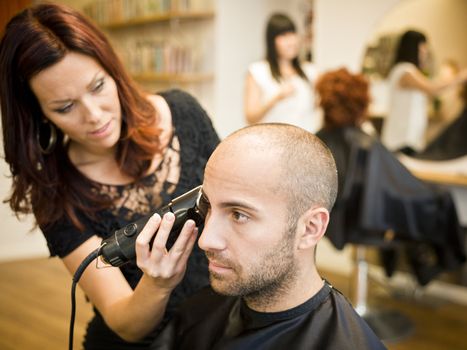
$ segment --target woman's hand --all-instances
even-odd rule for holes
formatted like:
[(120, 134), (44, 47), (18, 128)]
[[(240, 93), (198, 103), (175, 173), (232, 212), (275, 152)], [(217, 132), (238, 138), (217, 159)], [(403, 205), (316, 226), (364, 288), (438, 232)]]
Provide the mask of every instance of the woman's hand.
[(280, 85), (280, 89), (278, 94), (277, 97), (278, 101), (283, 99), (286, 98), (291, 95), (295, 92), (295, 88), (291, 82), (285, 82)]
[[(193, 220), (188, 220), (184, 225), (175, 243), (168, 252), (166, 248), (166, 243), (175, 219), (174, 213), (166, 213), (162, 219), (158, 214), (153, 215), (149, 220), (137, 238), (135, 245), (137, 260), (137, 265), (146, 275), (150, 276), (156, 285), (162, 289), (173, 290), (183, 277), (186, 269), (187, 261), (195, 243), (198, 231)], [(150, 248), (150, 242), (155, 234), (154, 240)]]
[(277, 103), (295, 92), (295, 89), (291, 82), (285, 82), (280, 85), (280, 88), (277, 94), (271, 97), (267, 101), (259, 102), (263, 100), (263, 92), (250, 73), (248, 73), (245, 86), (244, 105), (244, 111), (247, 123), (250, 124), (254, 124), (262, 121), (267, 112), (271, 110)]
[(423, 75), (420, 71), (416, 70), (411, 71), (404, 74), (402, 76), (399, 83), (401, 87), (406, 88), (412, 88), (417, 89), (422, 91), (431, 97), (434, 97), (446, 89), (463, 83), (467, 81), (467, 69), (463, 69), (454, 77), (446, 80), (444, 79), (440, 81), (432, 81)]

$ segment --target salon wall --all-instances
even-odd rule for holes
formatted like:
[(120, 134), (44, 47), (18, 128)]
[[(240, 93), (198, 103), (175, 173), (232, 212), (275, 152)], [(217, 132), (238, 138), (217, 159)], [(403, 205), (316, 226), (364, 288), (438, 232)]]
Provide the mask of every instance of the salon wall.
[(321, 71), (343, 66), (345, 66), (355, 71), (359, 70), (365, 47), (368, 38), (378, 25), (382, 18), (397, 4), (405, 0), (372, 0), (374, 1), (362, 0), (345, 1), (337, 0), (315, 0), (314, 8), (316, 13), (315, 34), (315, 62)]
[[(0, 261), (41, 256), (47, 256), (47, 250), (45, 240), (40, 232), (30, 230), (34, 227), (30, 218), (21, 221), (16, 218), (6, 203), (0, 202), (0, 223), (1, 227), (0, 240)], [(8, 167), (4, 160), (2, 147), (1, 153), (0, 168), (0, 199), (3, 200), (8, 196), (11, 185), (11, 180), (9, 177), (10, 172)], [(1, 145), (3, 143), (2, 136), (0, 136)]]
[(463, 67), (467, 66), (467, 40), (464, 39), (467, 34), (467, 1), (463, 0), (411, 0), (409, 1), (403, 1), (383, 18), (374, 32), (373, 37), (376, 38), (384, 34), (399, 33), (409, 28), (414, 28), (423, 31), (427, 36), (431, 47), (435, 56), (435, 68), (446, 59), (450, 58), (455, 60)]

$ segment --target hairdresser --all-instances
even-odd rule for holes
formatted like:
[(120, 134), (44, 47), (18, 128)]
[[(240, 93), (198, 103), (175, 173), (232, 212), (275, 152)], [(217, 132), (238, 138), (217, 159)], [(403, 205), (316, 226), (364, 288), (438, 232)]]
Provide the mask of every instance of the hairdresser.
[[(58, 256), (72, 276), (83, 260), (115, 230), (155, 210), (186, 191), (202, 183), (205, 163), (219, 140), (210, 120), (203, 109), (193, 97), (179, 90), (166, 91), (155, 95), (142, 91), (128, 76), (104, 35), (80, 13), (61, 5), (41, 4), (26, 9), (11, 19), (5, 30), (0, 46), (0, 98), (5, 159), (11, 169), (12, 181), (11, 195), (6, 200), (17, 215), (32, 213), (47, 242), (51, 256)], [(192, 220), (187, 221), (174, 247), (167, 252), (157, 235), (152, 247), (148, 242), (157, 227), (162, 238), (166, 236), (172, 224), (173, 214), (153, 216), (146, 227), (150, 235), (140, 235), (136, 243), (137, 263), (124, 265), (120, 268), (98, 269), (93, 263), (88, 267), (78, 283), (94, 306), (95, 314), (88, 326), (83, 345), (85, 349), (142, 349), (152, 342), (179, 302), (209, 283), (205, 257), (196, 245), (197, 229)]]

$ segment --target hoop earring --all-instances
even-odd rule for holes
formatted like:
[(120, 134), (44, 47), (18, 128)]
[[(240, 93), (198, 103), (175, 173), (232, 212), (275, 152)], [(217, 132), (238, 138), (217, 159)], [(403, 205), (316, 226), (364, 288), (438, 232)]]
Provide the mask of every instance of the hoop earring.
[(55, 126), (51, 123), (50, 123), (46, 121), (41, 124), (50, 126), (49, 127), (49, 137), (47, 145), (45, 148), (42, 146), (41, 139), (41, 127), (39, 127), (39, 129), (37, 133), (37, 140), (41, 153), (47, 155), (51, 153), (54, 149), (56, 144), (57, 138), (57, 132)]

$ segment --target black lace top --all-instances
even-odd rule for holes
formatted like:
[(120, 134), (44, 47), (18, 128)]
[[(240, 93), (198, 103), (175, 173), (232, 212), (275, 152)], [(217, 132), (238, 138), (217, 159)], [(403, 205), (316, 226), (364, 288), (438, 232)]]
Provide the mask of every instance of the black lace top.
[[(137, 183), (125, 185), (99, 185), (102, 194), (114, 199), (114, 205), (98, 214), (99, 221), (92, 221), (79, 214), (79, 218), (85, 225), (85, 231), (81, 232), (75, 228), (69, 220), (65, 219), (42, 230), (45, 236), (51, 256), (64, 257), (93, 235), (105, 238), (111, 235), (114, 231), (164, 205), (174, 198), (201, 184), (203, 180), (204, 167), (210, 155), (220, 141), (207, 114), (192, 96), (179, 90), (158, 93), (167, 101), (171, 112), (174, 131), (170, 145), (163, 156), (163, 159), (155, 172), (147, 176)], [(172, 293), (162, 325), (166, 322), (178, 303), (205, 285), (209, 284), (206, 260), (202, 252), (196, 244), (188, 262), (187, 271), (183, 280)], [(89, 325), (85, 342), (85, 349), (126, 349), (139, 348), (144, 344), (148, 344), (157, 332), (140, 344), (128, 344), (123, 341), (106, 326), (100, 314), (95, 309), (96, 315)], [(131, 286), (135, 288), (143, 272), (132, 262), (119, 267)]]

